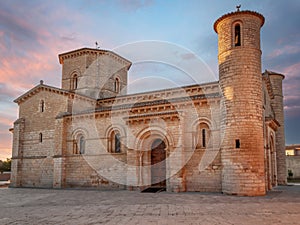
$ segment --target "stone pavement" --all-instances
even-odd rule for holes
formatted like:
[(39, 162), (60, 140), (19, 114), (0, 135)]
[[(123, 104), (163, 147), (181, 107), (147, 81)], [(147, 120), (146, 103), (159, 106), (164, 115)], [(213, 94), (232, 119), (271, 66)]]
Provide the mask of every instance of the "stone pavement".
[(294, 186), (282, 186), (277, 188), (266, 196), (262, 197), (240, 197), (223, 195), (218, 193), (169, 193), (165, 192), (157, 193), (142, 193), (135, 191), (112, 191), (61, 189), (63, 190), (45, 189), (0, 188), (0, 200), (1, 204), (0, 213), (0, 224), (56, 224), (131, 224), (159, 224), (166, 225), (173, 224), (249, 224), (253, 225), (268, 224), (300, 224), (300, 186)]

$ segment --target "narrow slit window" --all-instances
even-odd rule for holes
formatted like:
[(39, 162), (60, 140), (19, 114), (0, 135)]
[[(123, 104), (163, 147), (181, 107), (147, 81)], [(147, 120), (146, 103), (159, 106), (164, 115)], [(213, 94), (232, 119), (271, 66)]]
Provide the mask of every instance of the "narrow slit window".
[(235, 46), (241, 46), (241, 29), (240, 24), (236, 24), (238, 25), (235, 25), (235, 30), (234, 28), (235, 34), (234, 39), (235, 37), (234, 42)]
[(115, 92), (119, 93), (120, 91), (120, 81), (117, 77), (115, 80), (115, 88), (114, 86)]
[(237, 139), (235, 141), (235, 148), (239, 149), (240, 147), (240, 141), (241, 140)]
[(202, 147), (205, 148), (206, 146), (206, 129), (202, 129)]
[(121, 151), (121, 147), (120, 134), (116, 133), (118, 134), (115, 134), (115, 153), (120, 153)]
[(79, 148), (80, 154), (84, 154), (85, 152), (85, 140), (83, 136), (81, 136), (79, 140)]
[(44, 112), (45, 108), (45, 104), (44, 100), (41, 100), (40, 103), (40, 112)]
[(42, 143), (43, 141), (43, 134), (41, 133), (39, 133), (39, 142)]
[(76, 73), (74, 76), (73, 74), (72, 83), (72, 89), (75, 90), (77, 89), (78, 83), (78, 78)]

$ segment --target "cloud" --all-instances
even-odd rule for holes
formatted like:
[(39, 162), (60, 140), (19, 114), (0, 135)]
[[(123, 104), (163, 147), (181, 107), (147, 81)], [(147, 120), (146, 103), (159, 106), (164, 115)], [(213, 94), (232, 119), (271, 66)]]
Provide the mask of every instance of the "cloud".
[[(68, 8), (61, 2), (58, 8), (55, 2), (37, 1), (30, 1), (26, 4), (22, 1), (0, 1), (0, 19), (1, 23), (0, 40), (0, 83), (8, 84), (9, 88), (16, 93), (15, 97), (22, 92), (26, 91), (31, 88), (42, 79), (48, 84), (58, 86), (60, 82), (60, 77), (61, 69), (58, 60), (57, 55), (62, 52), (82, 46), (80, 38), (89, 39), (90, 35), (81, 36), (74, 31), (78, 25), (81, 25), (82, 18), (80, 13), (74, 13), (72, 8)], [(71, 15), (67, 17), (64, 15)]]
[[(285, 79), (291, 81), (289, 80), (293, 80), (299, 78), (300, 78), (299, 74), (300, 72), (300, 61), (287, 67), (283, 68), (283, 72), (286, 76)], [(299, 58), (298, 60), (300, 60)]]
[[(20, 95), (37, 84), (42, 79), (48, 84), (58, 86), (60, 82), (61, 69), (58, 61), (57, 54), (68, 49), (80, 46), (77, 33), (72, 31), (74, 24), (80, 20), (81, 15), (77, 13), (73, 13), (69, 10), (61, 3), (57, 6), (55, 2), (37, 1), (27, 1), (29, 2), (11, 0), (13, 1), (0, 1), (0, 85), (0, 157), (6, 158), (5, 154), (10, 153), (11, 139), (11, 135), (8, 130), (13, 126), (13, 122), (17, 117), (17, 105), (12, 101)], [(64, 15), (73, 15), (68, 18)], [(64, 29), (67, 25), (68, 29)], [(87, 39), (90, 36), (86, 35)]]
[(299, 42), (292, 45), (286, 45), (281, 48), (277, 49), (274, 49), (268, 56), (269, 59), (273, 59), (283, 55), (287, 55), (300, 53), (300, 42)]
[[(9, 12), (10, 10), (6, 11), (5, 12), (3, 8), (1, 9), (0, 10), (0, 18), (2, 26), (2, 29), (6, 31), (6, 32), (9, 30), (8, 34), (11, 40), (17, 43), (17, 42), (26, 43), (30, 40), (37, 40), (36, 32), (35, 31), (31, 26), (30, 24), (26, 22), (26, 20), (19, 18), (15, 17)], [(3, 33), (2, 31), (2, 35), (3, 37)], [(5, 43), (8, 44), (10, 43)]]
[(21, 94), (22, 93), (17, 91), (13, 88), (9, 88), (9, 85), (5, 83), (0, 83), (0, 101), (4, 100), (5, 99), (12, 99)]
[(294, 118), (300, 115), (300, 78), (299, 74), (300, 68), (300, 62), (289, 66), (285, 68), (283, 68), (283, 73), (285, 76), (284, 83), (283, 81), (284, 102), (285, 108), (284, 106), (285, 112), (287, 117), (292, 117)]
[[(9, 138), (8, 126), (17, 118), (17, 107), (12, 100), (37, 84), (42, 79), (49, 85), (59, 86), (61, 77), (61, 68), (58, 62), (57, 54), (84, 46), (82, 45), (92, 43), (96, 40), (106, 47), (109, 42), (112, 48), (116, 45), (130, 41), (138, 41), (144, 38), (157, 39), (174, 42), (191, 48), (209, 64), (213, 71), (217, 71), (217, 37), (211, 26), (217, 17), (230, 10), (235, 10), (234, 5), (230, 6), (226, 3), (197, 1), (175, 2), (170, 7), (168, 2), (149, 0), (123, 0), (107, 1), (103, 0), (93, 1), (75, 0), (71, 2), (30, 0), (26, 2), (22, 0), (0, 1), (0, 111), (5, 113), (0, 114), (0, 118), (8, 118), (7, 127), (3, 129), (8, 135), (0, 138)], [(245, 2), (242, 8), (260, 11), (266, 18), (266, 23), (262, 30), (262, 45), (264, 63), (272, 70), (286, 74), (284, 82), (285, 108), (286, 115), (296, 117), (299, 112), (299, 86), (300, 32), (297, 28), (300, 18), (300, 1), (289, 0), (283, 1), (276, 1), (268, 0), (261, 2)], [(195, 59), (188, 53), (177, 56), (175, 64), (184, 63), (189, 66)], [(164, 56), (164, 49), (152, 48), (153, 53)], [(155, 75), (157, 67), (150, 67), (147, 75)], [(176, 83), (184, 83), (184, 76), (178, 77)], [(161, 65), (159, 70), (168, 75), (164, 69)], [(157, 85), (147, 82), (149, 88)], [(161, 83), (169, 85), (166, 81)]]
[[(286, 1), (280, 1), (274, 2), (274, 0), (265, 14), (266, 22), (262, 30), (262, 39), (263, 53), (266, 57), (263, 57), (263, 64), (267, 66), (271, 70), (279, 72), (285, 75), (285, 78), (283, 82), (284, 102), (285, 117), (287, 118), (300, 119), (298, 115), (300, 115), (300, 89), (299, 91), (300, 83), (300, 40), (299, 42), (300, 34), (300, 30), (294, 28), (298, 27), (298, 21), (300, 20), (299, 1)], [(289, 135), (294, 132), (298, 132), (291, 126), (291, 119), (286, 121), (287, 132)]]

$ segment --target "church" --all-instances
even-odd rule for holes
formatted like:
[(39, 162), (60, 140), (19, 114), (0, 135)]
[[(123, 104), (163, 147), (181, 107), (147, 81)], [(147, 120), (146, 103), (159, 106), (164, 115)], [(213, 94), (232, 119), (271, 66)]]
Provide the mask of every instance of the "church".
[(13, 101), (19, 105), (19, 115), (12, 128), (13, 140), (11, 187), (68, 188), (90, 188), (102, 190), (131, 190), (142, 191), (148, 188), (161, 188), (169, 192), (219, 192), (233, 195), (248, 196), (261, 196), (276, 186), (286, 184), (285, 145), (282, 83), (284, 75), (266, 70), (262, 73), (261, 63), (260, 30), (265, 21), (264, 16), (254, 11), (238, 10), (224, 15), (217, 19), (213, 27), (218, 36), (218, 49), (219, 81), (127, 95), (128, 72), (132, 64), (129, 60), (109, 50), (83, 48), (60, 54), (59, 61), (62, 67), (61, 84), (60, 88), (47, 85), (42, 82)]

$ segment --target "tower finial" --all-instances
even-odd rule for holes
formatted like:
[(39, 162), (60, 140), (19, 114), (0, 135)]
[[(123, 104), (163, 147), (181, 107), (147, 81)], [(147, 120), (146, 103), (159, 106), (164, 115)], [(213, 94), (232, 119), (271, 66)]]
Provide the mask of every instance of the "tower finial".
[(241, 4), (236, 6), (237, 10), (237, 12), (239, 12), (241, 7)]

